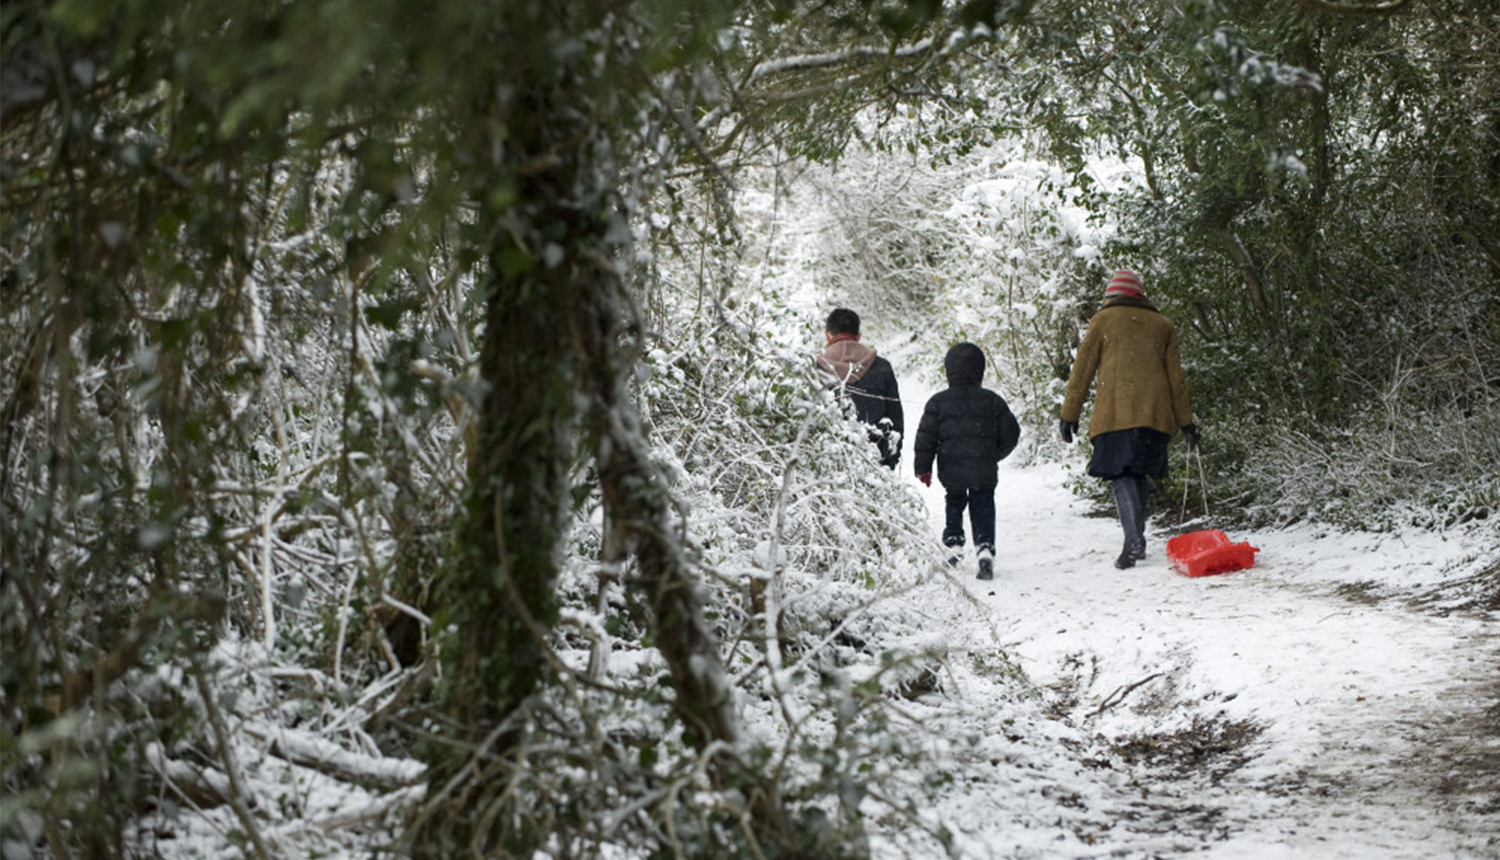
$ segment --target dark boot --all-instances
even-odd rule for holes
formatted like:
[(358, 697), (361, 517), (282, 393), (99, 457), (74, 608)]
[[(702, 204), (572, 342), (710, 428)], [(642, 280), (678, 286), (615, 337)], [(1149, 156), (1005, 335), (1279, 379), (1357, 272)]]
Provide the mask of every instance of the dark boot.
[(1144, 519), (1144, 512), (1142, 500), (1137, 488), (1138, 479), (1127, 477), (1114, 480), (1111, 484), (1124, 537), (1122, 552), (1115, 562), (1117, 568), (1124, 569), (1133, 566), (1136, 560), (1144, 556), (1145, 544), (1143, 535)]
[(1148, 479), (1140, 477), (1134, 477), (1129, 479), (1134, 486), (1140, 512), (1135, 542), (1131, 548), (1132, 555), (1136, 560), (1144, 559), (1146, 555), (1146, 540), (1144, 532), (1150, 515), (1149, 506), (1150, 487)]
[(979, 569), (977, 578), (980, 580), (989, 580), (993, 579), (993, 548), (981, 546), (978, 555), (978, 565)]

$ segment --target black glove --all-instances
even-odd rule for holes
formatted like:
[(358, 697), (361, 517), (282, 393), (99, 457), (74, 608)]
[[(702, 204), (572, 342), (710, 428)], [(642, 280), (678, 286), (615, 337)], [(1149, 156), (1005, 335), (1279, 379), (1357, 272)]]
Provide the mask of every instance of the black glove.
[(1196, 450), (1201, 442), (1201, 435), (1199, 430), (1193, 422), (1181, 428), (1186, 439), (1189, 450)]
[(1060, 433), (1062, 440), (1066, 443), (1071, 444), (1075, 435), (1078, 430), (1078, 422), (1061, 419), (1059, 427)]

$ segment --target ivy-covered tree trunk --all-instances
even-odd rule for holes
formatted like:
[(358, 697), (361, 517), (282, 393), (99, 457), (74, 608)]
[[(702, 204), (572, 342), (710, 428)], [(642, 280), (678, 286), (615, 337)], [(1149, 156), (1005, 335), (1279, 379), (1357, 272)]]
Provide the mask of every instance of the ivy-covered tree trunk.
[[(506, 822), (487, 817), (487, 798), (504, 784), (514, 750), (524, 735), (520, 707), (544, 683), (549, 633), (557, 613), (555, 590), (576, 434), (578, 354), (572, 319), (590, 299), (586, 261), (604, 252), (603, 198), (593, 175), (598, 128), (593, 126), (588, 87), (577, 79), (581, 68), (513, 39), (495, 65), (493, 98), (481, 98), (462, 156), (473, 160), (473, 195), (481, 201), (481, 229), (487, 237), (484, 340), (479, 365), (478, 432), (466, 521), (458, 532), (458, 546), (439, 584), (439, 622), (453, 631), (444, 645), (445, 710), (454, 721), (452, 746), (441, 747), (430, 764), (434, 806), (416, 846), (423, 857), (489, 856), (497, 844), (526, 857), (544, 835), (511, 833)], [(516, 9), (515, 31), (545, 43), (565, 25), (534, 1)]]
[[(527, 699), (542, 690), (551, 673), (549, 635), (558, 613), (556, 587), (575, 464), (594, 454), (608, 516), (620, 526), (619, 550), (635, 554), (654, 617), (656, 638), (676, 683), (675, 705), (693, 742), (702, 749), (737, 737), (714, 638), (701, 616), (690, 568), (672, 528), (670, 495), (650, 464), (640, 426), (623, 386), (629, 362), (621, 350), (628, 235), (615, 149), (632, 95), (617, 78), (634, 60), (619, 24), (589, 4), (527, 2), (514, 7), (506, 28), (524, 36), (497, 53), (494, 87), (482, 95), (456, 159), (469, 162), (486, 242), (486, 323), (479, 372), (482, 390), (470, 497), (456, 552), (440, 587), (440, 623), (452, 630), (444, 659), (446, 712), (457, 724), (457, 744), (443, 748), (431, 762), (432, 805), (417, 836), (417, 851), (428, 856), (490, 856), (498, 849), (525, 857), (547, 834), (515, 832), (495, 800), (524, 748)], [(568, 44), (584, 32), (602, 40), (575, 52)]]

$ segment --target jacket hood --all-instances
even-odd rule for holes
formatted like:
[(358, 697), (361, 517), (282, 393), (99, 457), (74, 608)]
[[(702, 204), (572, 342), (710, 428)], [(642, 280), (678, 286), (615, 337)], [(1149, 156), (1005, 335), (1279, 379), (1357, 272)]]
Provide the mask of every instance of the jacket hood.
[(966, 342), (962, 342), (952, 347), (945, 356), (944, 364), (949, 386), (970, 385), (981, 385), (985, 369), (985, 357), (981, 348), (974, 344)]
[(819, 363), (824, 369), (830, 371), (842, 383), (847, 385), (858, 382), (869, 372), (876, 358), (876, 351), (853, 340), (842, 340), (829, 345), (820, 356)]

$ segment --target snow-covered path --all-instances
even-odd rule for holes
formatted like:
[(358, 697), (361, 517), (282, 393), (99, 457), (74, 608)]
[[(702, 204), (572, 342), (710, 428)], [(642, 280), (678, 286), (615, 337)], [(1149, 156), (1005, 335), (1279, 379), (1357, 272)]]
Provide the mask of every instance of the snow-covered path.
[[(1230, 860), (1273, 858), (1497, 858), (1500, 850), (1500, 645), (1492, 615), (1415, 599), (1468, 570), (1494, 562), (1495, 549), (1479, 536), (1345, 534), (1310, 528), (1231, 536), (1262, 548), (1253, 570), (1193, 580), (1173, 572), (1162, 551), (1167, 534), (1153, 532), (1149, 559), (1130, 571), (1112, 568), (1120, 537), (1114, 519), (1089, 516), (1088, 504), (1069, 495), (1058, 467), (1013, 468), (1005, 464), (997, 497), (1000, 548), (995, 582), (977, 583), (965, 562), (965, 587), (989, 612), (965, 613), (955, 636), (979, 646), (993, 635), (1040, 687), (1063, 720), (1077, 726), (1099, 750), (1100, 767), (1130, 774), (1106, 833), (1058, 856), (1191, 856)], [(912, 484), (927, 502), (935, 535), (941, 528), (941, 491)]]

